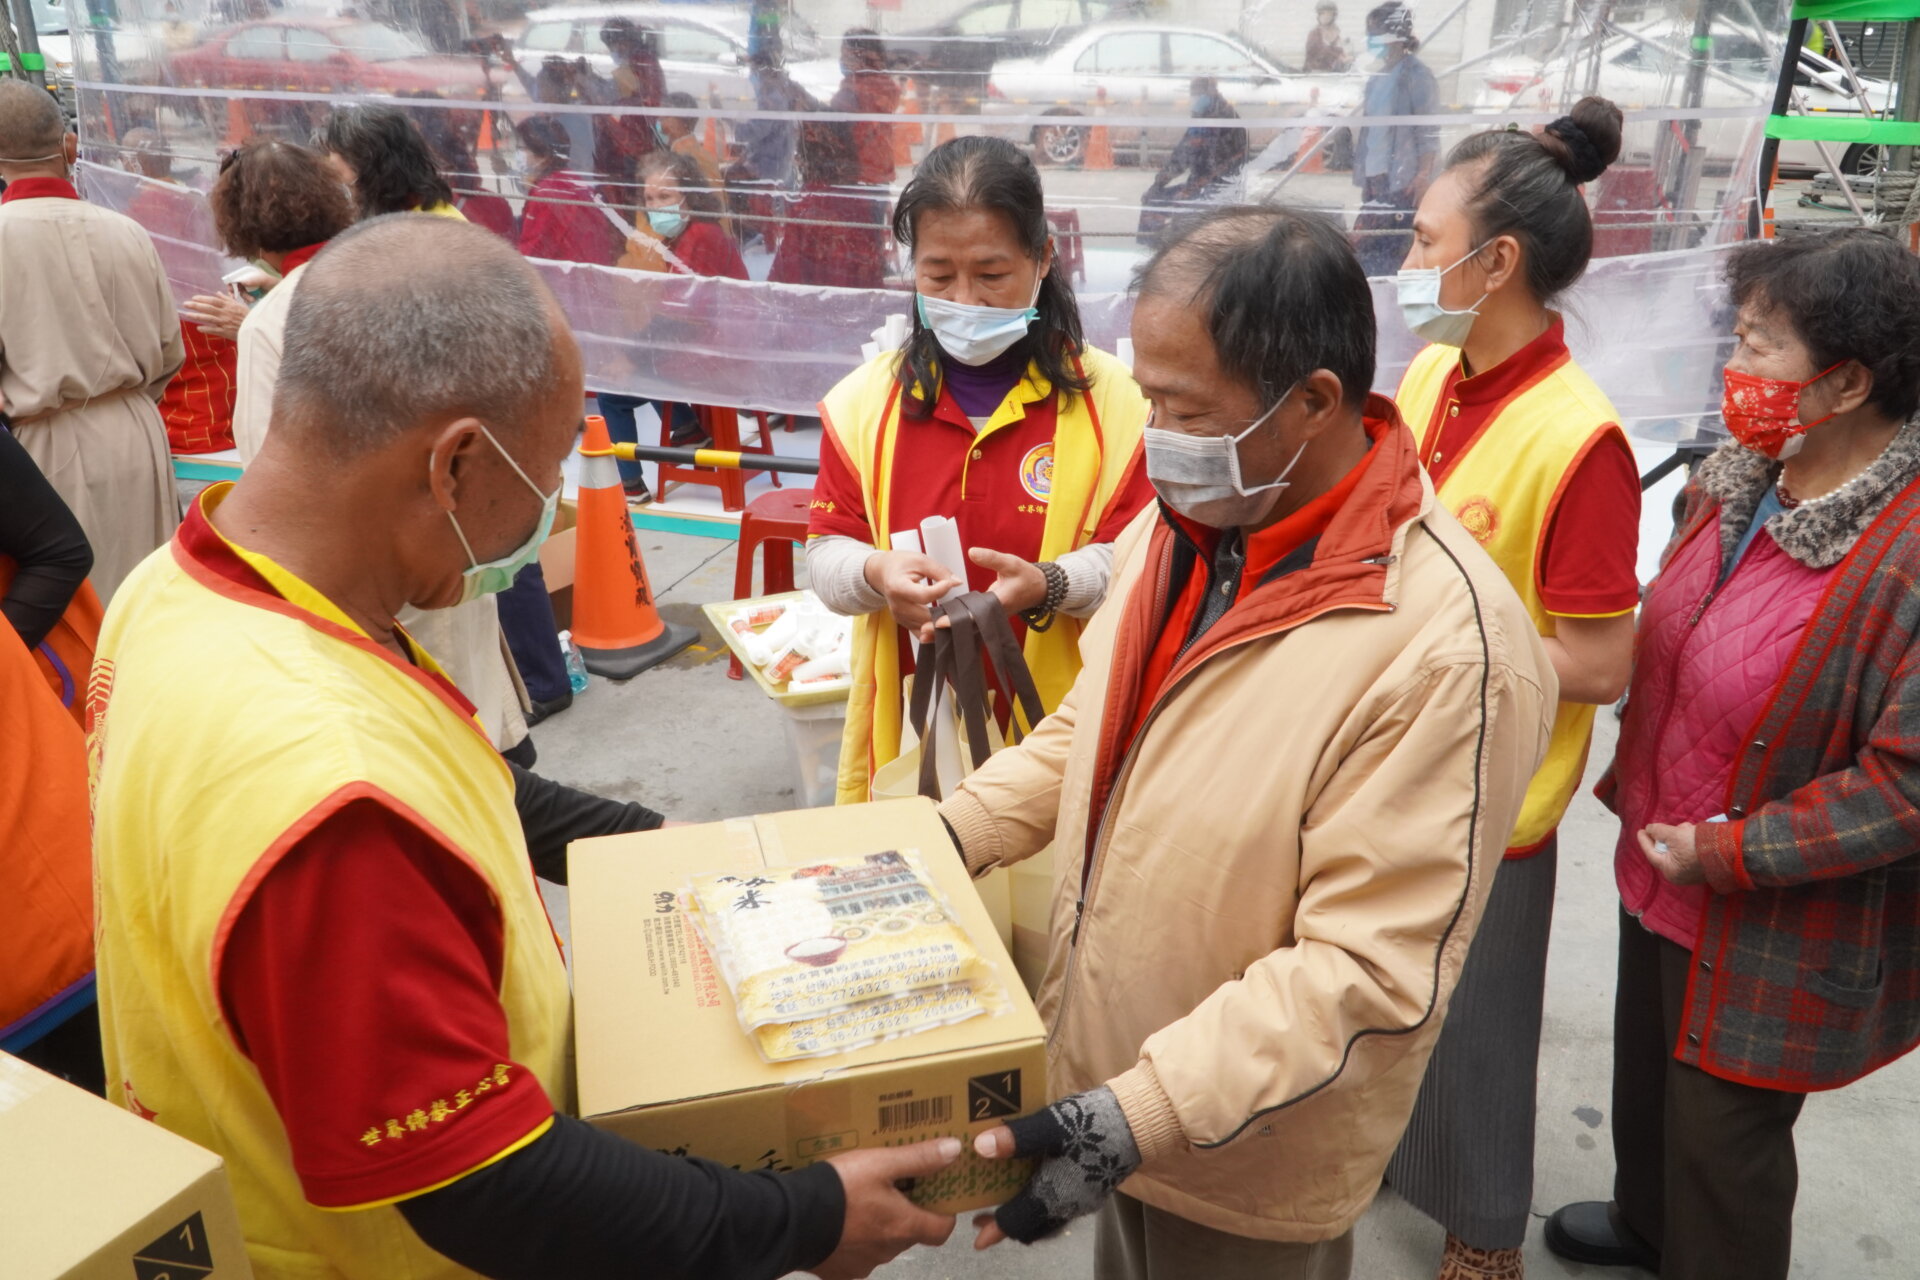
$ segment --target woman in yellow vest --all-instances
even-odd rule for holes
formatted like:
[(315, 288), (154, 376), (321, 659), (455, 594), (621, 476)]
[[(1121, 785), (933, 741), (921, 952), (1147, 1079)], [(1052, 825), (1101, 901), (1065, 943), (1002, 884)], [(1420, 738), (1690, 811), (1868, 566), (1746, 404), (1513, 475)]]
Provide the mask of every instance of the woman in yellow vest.
[(1463, 140), (1419, 205), (1412, 247), (1396, 282), (1408, 327), (1430, 341), (1404, 375), (1397, 399), (1441, 500), (1493, 557), (1527, 607), (1554, 662), (1561, 700), (1547, 756), (1530, 787), (1406, 1135), (1387, 1175), (1402, 1195), (1449, 1230), (1442, 1280), (1518, 1280), (1532, 1187), (1535, 1080), (1556, 865), (1554, 833), (1583, 772), (1596, 705), (1614, 702), (1626, 686), (1632, 650), (1640, 492), (1631, 452), (1609, 400), (1570, 357), (1553, 301), (1581, 276), (1592, 251), (1592, 224), (1580, 186), (1597, 178), (1619, 153), (1622, 115), (1609, 101), (1589, 97), (1539, 134), (1491, 130)]
[(859, 617), (838, 791), (840, 803), (869, 800), (873, 772), (900, 754), (902, 677), (911, 670), (911, 644), (928, 619), (928, 607), (957, 583), (949, 571), (923, 553), (893, 548), (892, 537), (935, 515), (954, 518), (969, 559), (969, 586), (996, 594), (1013, 619), (1046, 709), (1056, 707), (1077, 674), (1079, 625), (1106, 597), (1113, 538), (1152, 496), (1139, 453), (1148, 407), (1124, 366), (1085, 343), (1071, 285), (1055, 261), (1038, 172), (1026, 154), (1004, 139), (969, 136), (952, 140), (928, 154), (898, 199), (893, 232), (913, 253), (915, 307), (905, 349), (880, 355), (843, 379), (820, 404), (825, 433), (807, 554), (810, 583), (831, 609)]

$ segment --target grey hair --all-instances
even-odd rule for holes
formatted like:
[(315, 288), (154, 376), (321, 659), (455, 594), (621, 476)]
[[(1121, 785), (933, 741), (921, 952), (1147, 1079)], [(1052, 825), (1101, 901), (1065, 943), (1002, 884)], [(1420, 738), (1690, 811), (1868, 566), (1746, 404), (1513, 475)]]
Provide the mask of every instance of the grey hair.
[(1348, 405), (1365, 401), (1376, 372), (1376, 324), (1370, 287), (1343, 228), (1317, 213), (1281, 205), (1219, 207), (1173, 225), (1152, 256), (1136, 269), (1132, 288), (1141, 297), (1172, 297), (1202, 313), (1222, 369), (1271, 403), (1316, 369), (1329, 369), (1340, 379)]
[(418, 427), (476, 416), (510, 436), (541, 410), (557, 375), (551, 294), (522, 256), (490, 231), (437, 216), (408, 213), (370, 219), (335, 237), (303, 272), (289, 312), (272, 411), (272, 429), (312, 432), (334, 456), (345, 458), (373, 450)]
[(36, 161), (60, 151), (69, 129), (54, 96), (23, 79), (0, 78), (0, 163)]

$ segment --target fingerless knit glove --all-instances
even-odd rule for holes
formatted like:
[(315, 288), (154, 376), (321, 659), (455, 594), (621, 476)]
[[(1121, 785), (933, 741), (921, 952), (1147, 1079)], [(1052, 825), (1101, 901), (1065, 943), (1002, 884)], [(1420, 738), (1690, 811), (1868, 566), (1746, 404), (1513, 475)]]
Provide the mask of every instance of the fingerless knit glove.
[(1015, 1140), (1017, 1158), (1040, 1158), (1039, 1169), (1020, 1193), (996, 1210), (996, 1222), (1008, 1237), (1028, 1244), (1053, 1234), (1072, 1219), (1095, 1212), (1117, 1186), (1139, 1166), (1141, 1158), (1130, 1127), (1112, 1090), (1105, 1086), (1064, 1099), (1037, 1113), (1008, 1123)]

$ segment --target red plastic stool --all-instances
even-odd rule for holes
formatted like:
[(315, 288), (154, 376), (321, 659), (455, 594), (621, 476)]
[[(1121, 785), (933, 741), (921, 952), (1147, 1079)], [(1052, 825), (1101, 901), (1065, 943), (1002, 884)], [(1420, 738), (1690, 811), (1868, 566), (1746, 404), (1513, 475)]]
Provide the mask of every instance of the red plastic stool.
[[(762, 494), (747, 504), (741, 518), (736, 564), (734, 600), (746, 599), (752, 595), (754, 555), (763, 544), (762, 594), (769, 595), (794, 590), (792, 550), (806, 541), (813, 490), (809, 488), (786, 488)], [(737, 654), (730, 660), (728, 679), (742, 680), (744, 672)]]

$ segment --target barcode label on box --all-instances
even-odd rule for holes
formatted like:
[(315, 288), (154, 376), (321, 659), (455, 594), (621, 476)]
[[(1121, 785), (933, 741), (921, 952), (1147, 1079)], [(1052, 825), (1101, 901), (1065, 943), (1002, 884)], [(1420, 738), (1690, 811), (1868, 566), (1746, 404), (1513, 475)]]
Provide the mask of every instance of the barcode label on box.
[(878, 1111), (879, 1118), (878, 1129), (882, 1132), (915, 1129), (933, 1125), (950, 1123), (953, 1113), (952, 1096), (938, 1096), (879, 1106)]

